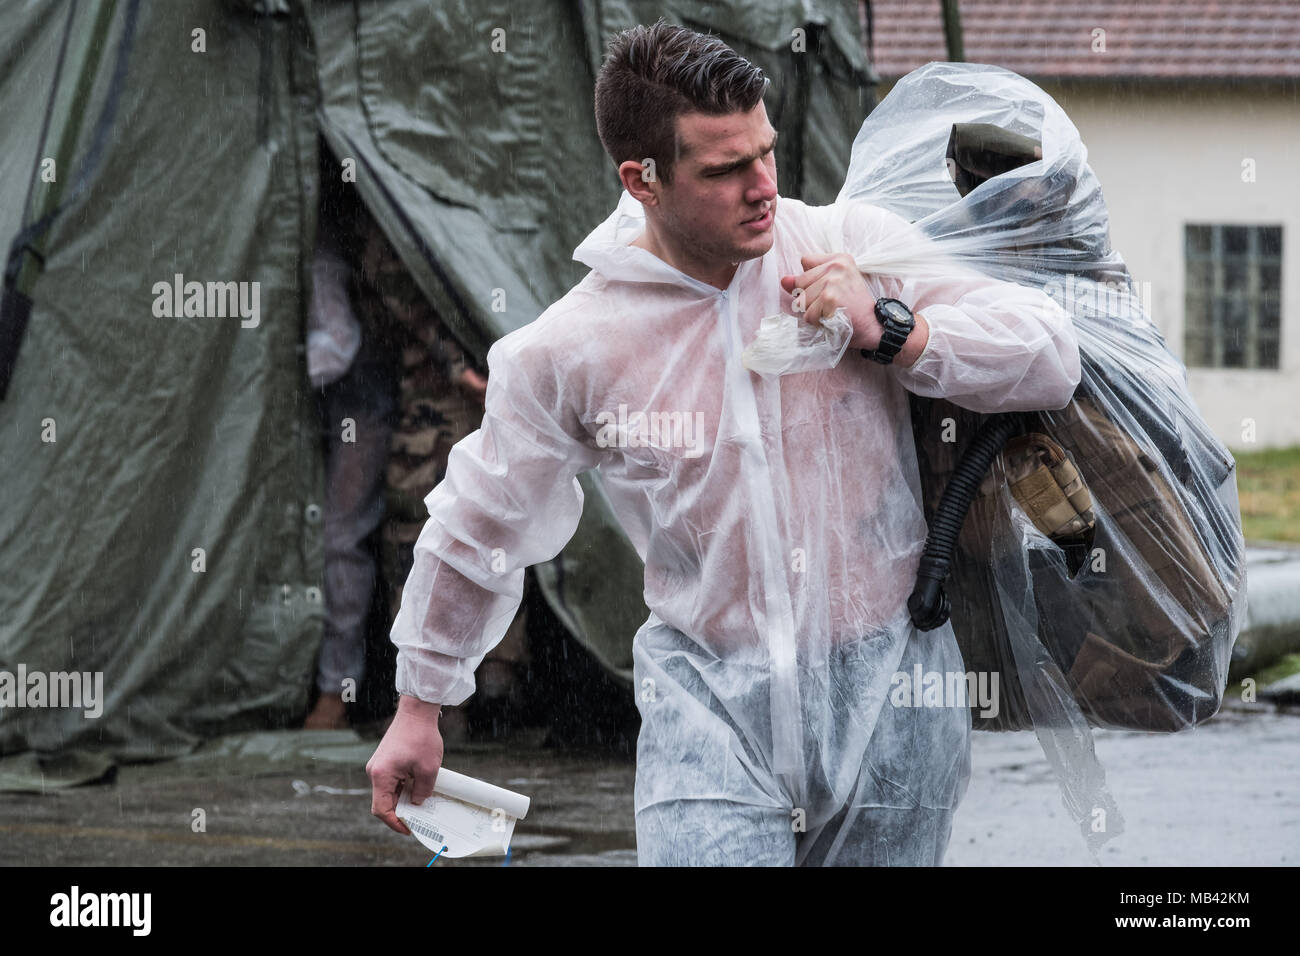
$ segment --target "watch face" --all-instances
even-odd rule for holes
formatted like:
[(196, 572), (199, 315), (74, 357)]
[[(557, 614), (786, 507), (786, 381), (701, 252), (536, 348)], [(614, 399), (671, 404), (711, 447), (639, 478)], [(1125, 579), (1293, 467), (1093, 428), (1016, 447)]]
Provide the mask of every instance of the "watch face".
[(912, 314), (902, 303), (894, 299), (882, 299), (878, 303), (882, 311), (893, 321), (904, 326), (912, 326), (914, 322)]

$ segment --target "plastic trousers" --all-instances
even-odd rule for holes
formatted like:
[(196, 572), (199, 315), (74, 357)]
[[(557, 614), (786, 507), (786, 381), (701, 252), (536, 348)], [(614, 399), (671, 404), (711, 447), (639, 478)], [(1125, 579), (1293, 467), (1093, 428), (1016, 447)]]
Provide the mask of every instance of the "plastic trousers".
[[(771, 772), (771, 726), (751, 726), (752, 715), (765, 715), (768, 684), (749, 666), (730, 664), (701, 651), (697, 643), (653, 615), (634, 640), (634, 678), (642, 724), (637, 746), (636, 827), (640, 866), (743, 865), (940, 866), (950, 837), (952, 817), (969, 781), (970, 716), (966, 706), (897, 707), (887, 698), (878, 702), (874, 728), (856, 761), (858, 780), (848, 801), (837, 800), (826, 776), (825, 764), (840, 765), (850, 757), (837, 749), (836, 733), (850, 747), (862, 747), (860, 736), (846, 728), (871, 719), (863, 688), (891, 683), (880, 662), (897, 660), (895, 673), (912, 673), (918, 663), (924, 671), (960, 671), (964, 668), (950, 626), (927, 633), (908, 628), (900, 639), (886, 631), (833, 649), (824, 668), (799, 667), (801, 697), (807, 706), (822, 699), (830, 702), (829, 740), (804, 734), (805, 779), (795, 780)], [(928, 760), (954, 773), (918, 774), (917, 762)], [(901, 641), (901, 656), (890, 645)]]

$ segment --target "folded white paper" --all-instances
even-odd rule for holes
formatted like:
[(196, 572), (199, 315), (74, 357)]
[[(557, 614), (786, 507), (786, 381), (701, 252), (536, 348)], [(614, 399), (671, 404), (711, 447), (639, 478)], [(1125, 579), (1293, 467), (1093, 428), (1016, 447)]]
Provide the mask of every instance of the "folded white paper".
[(442, 768), (435, 779), (434, 794), (418, 806), (412, 804), (407, 790), (401, 793), (395, 813), (425, 846), (450, 858), (506, 854), (516, 821), (526, 815), (531, 801), (527, 796)]

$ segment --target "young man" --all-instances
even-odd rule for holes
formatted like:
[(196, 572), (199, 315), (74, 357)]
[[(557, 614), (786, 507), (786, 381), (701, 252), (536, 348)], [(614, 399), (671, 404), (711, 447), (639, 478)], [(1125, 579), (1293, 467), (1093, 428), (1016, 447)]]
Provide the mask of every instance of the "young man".
[[(426, 798), (442, 758), (437, 707), (473, 693), (473, 669), (505, 629), (521, 596), (524, 567), (557, 555), (576, 527), (584, 497), (574, 476), (598, 466), (604, 491), (645, 563), (645, 599), (652, 613), (634, 639), (635, 690), (643, 721), (638, 743), (635, 803), (639, 862), (646, 864), (940, 864), (969, 774), (969, 715), (965, 706), (895, 707), (889, 695), (894, 674), (964, 672), (950, 625), (922, 634), (912, 628), (905, 606), (926, 534), (905, 388), (983, 411), (1063, 407), (1080, 379), (1077, 346), (1067, 317), (1043, 292), (974, 277), (908, 282), (857, 273), (852, 258), (882, 244), (916, 240), (910, 224), (871, 205), (814, 208), (778, 195), (763, 73), (716, 39), (662, 23), (615, 37), (596, 85), (597, 129), (626, 190), (617, 209), (574, 253), (593, 271), (537, 320), (493, 345), (484, 425), (453, 449), (446, 479), (434, 493), (392, 639), (399, 645), (399, 713), (368, 767), (375, 791), (372, 812), (405, 833), (392, 811), (401, 785)], [(844, 307), (853, 324), (852, 348), (834, 369), (765, 380), (740, 364), (762, 317), (800, 306), (813, 323)]]

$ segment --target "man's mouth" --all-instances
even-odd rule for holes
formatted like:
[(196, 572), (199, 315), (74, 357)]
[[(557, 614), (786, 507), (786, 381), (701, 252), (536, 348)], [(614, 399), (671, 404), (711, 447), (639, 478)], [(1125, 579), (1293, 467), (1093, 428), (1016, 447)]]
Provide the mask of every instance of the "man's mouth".
[(743, 221), (742, 225), (750, 226), (751, 228), (762, 229), (766, 228), (771, 222), (773, 207), (769, 206), (763, 213), (751, 219)]

